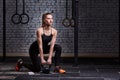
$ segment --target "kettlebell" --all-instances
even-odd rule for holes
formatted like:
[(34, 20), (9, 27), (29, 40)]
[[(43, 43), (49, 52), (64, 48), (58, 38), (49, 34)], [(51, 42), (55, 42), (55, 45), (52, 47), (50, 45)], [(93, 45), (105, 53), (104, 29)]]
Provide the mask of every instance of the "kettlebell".
[(44, 64), (41, 64), (42, 73), (49, 74), (50, 72), (51, 65), (46, 64), (42, 65)]

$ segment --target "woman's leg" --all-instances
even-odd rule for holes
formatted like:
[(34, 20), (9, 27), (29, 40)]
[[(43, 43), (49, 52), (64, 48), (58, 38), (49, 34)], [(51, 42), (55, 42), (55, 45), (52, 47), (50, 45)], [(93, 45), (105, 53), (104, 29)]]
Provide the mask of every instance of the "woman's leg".
[(23, 67), (24, 66), (30, 70), (34, 72), (39, 72), (41, 70), (40, 65), (40, 57), (38, 56), (39, 52), (38, 44), (36, 40), (35, 43), (34, 41), (30, 47), (29, 52), (29, 53), (32, 63), (31, 64), (23, 63)]
[(55, 57), (54, 55), (55, 66), (59, 66), (60, 64), (61, 59), (61, 55), (62, 47), (60, 45), (56, 44), (54, 45)]
[(54, 47), (55, 55), (54, 59), (55, 63), (55, 67), (54, 72), (58, 72), (62, 74), (65, 73), (67, 72), (65, 70), (61, 68), (60, 64), (61, 58), (61, 53), (62, 49), (60, 45), (56, 44), (55, 45)]

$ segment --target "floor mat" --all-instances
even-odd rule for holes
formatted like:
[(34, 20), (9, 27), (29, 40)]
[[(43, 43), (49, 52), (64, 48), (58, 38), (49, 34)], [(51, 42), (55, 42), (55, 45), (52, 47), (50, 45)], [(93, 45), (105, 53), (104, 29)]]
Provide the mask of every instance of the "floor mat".
[(98, 77), (62, 77), (58, 76), (54, 77), (53, 76), (49, 77), (51, 76), (45, 77), (38, 75), (22, 75), (17, 77), (13, 80), (104, 80), (104, 78)]
[(96, 77), (98, 78), (94, 77), (76, 77), (72, 78), (74, 77), (70, 78), (72, 77), (69, 77), (65, 78), (60, 78), (60, 80), (104, 80), (104, 78), (102, 78)]

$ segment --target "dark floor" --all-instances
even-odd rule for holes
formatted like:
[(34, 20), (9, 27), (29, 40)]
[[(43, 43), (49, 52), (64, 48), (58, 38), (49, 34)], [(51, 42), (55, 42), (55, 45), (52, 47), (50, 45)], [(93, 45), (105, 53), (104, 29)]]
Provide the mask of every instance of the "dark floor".
[[(74, 66), (74, 59), (62, 59), (62, 64), (61, 64), (64, 69), (66, 69), (67, 73), (65, 74), (57, 74), (52, 72), (53, 68), (52, 66), (50, 74), (44, 74), (40, 72), (38, 73), (33, 73), (31, 72), (27, 69), (23, 67), (20, 72), (16, 72), (14, 68), (16, 62), (18, 58), (8, 58), (4, 61), (1, 61), (0, 64), (0, 80), (120, 80), (120, 65), (117, 63), (119, 63), (118, 59), (103, 59), (99, 58), (97, 59), (89, 58), (85, 58), (81, 59), (83, 58), (77, 59), (79, 60), (78, 62), (78, 66)], [(22, 58), (26, 61), (31, 61), (27, 58)]]

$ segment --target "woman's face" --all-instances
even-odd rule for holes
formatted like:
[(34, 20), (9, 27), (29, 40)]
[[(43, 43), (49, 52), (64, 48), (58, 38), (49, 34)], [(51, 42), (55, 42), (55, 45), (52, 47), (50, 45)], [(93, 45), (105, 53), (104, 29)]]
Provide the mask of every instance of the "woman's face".
[(44, 20), (46, 26), (51, 26), (53, 23), (53, 16), (51, 15), (46, 15), (45, 19)]

